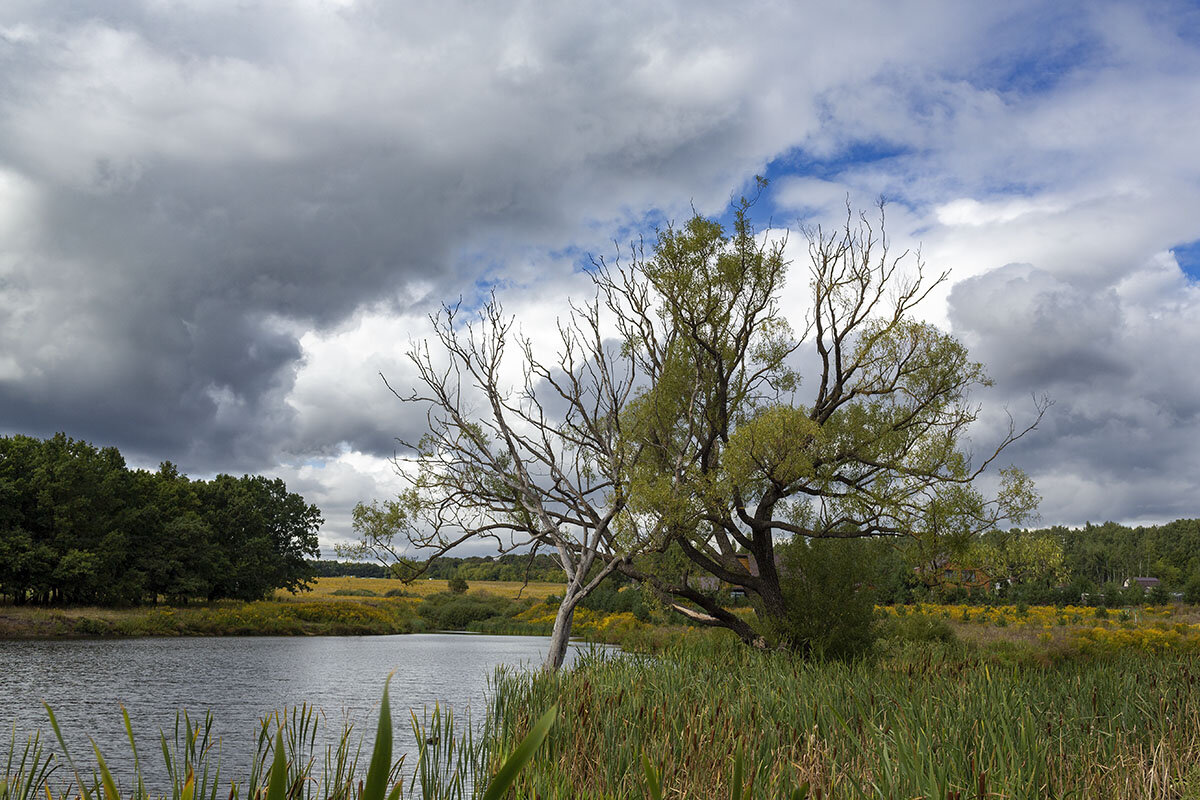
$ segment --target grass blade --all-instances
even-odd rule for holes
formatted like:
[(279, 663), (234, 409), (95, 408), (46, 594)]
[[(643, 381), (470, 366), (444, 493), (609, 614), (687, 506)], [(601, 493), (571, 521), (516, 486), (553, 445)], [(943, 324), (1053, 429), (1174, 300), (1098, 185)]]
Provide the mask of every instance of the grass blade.
[[(286, 758), (284, 750), (282, 725), (276, 735), (274, 758), (268, 780), (266, 800), (282, 800), (286, 797), (288, 780)], [(186, 796), (183, 800), (189, 800)], [(191, 778), (189, 774), (189, 784)]]
[(642, 765), (647, 787), (647, 792), (651, 800), (662, 800), (662, 796), (661, 777), (643, 751), (642, 756)]
[(106, 800), (121, 800), (116, 784), (98, 747), (94, 740), (91, 740), (92, 745), (100, 772), (103, 789)]
[(134, 735), (130, 718), (127, 710), (122, 703), (121, 710), (125, 729), (129, 740), (134, 761), (134, 771), (137, 782), (137, 789), (136, 800), (142, 800), (148, 796), (145, 787)]
[(69, 753), (66, 743), (51, 707), (46, 703), (42, 703), (49, 717), (52, 729), (63, 751), (64, 756), (74, 775), (82, 800), (93, 800), (91, 793), (88, 790)]
[(527, 735), (508, 758), (492, 780), (483, 796), (483, 800), (500, 800), (516, 780), (517, 776), (543, 742), (556, 720), (558, 710), (557, 706), (552, 706), (534, 725)]
[(387, 783), (391, 770), (392, 740), (393, 736), (388, 693), (391, 675), (386, 679), (380, 710), (380, 714), (373, 753), (368, 769), (367, 778), (361, 800), (384, 800), (387, 793)]

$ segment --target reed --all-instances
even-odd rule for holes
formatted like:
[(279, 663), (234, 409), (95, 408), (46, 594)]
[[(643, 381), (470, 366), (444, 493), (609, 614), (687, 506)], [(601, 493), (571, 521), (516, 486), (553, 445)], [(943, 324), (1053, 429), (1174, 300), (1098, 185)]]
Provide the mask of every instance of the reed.
[(745, 753), (744, 777), (754, 783), (756, 797), (788, 797), (807, 782), (813, 797), (862, 798), (1089, 797), (1158, 798), (1200, 796), (1200, 778), (1193, 766), (1200, 757), (1200, 660), (1191, 655), (1120, 654), (1104, 659), (1081, 658), (1053, 666), (1001, 661), (957, 647), (932, 644), (910, 647), (884, 661), (848, 663), (803, 661), (784, 654), (729, 647), (682, 647), (653, 658), (592, 656), (570, 673), (554, 676), (507, 672), (499, 674), (487, 733), (499, 750), (522, 733), (538, 710), (553, 704), (563, 709), (562, 722), (549, 736), (544, 754), (519, 780), (526, 797), (647, 797), (646, 758), (669, 798), (733, 797), (738, 753)]

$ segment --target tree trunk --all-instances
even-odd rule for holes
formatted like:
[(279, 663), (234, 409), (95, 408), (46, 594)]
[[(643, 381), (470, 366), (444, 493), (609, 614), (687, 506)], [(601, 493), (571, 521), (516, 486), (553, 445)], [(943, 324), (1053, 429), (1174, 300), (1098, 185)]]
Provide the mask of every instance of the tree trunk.
[(558, 671), (564, 662), (572, 628), (575, 609), (582, 596), (568, 592), (559, 606), (552, 633), (549, 650), (542, 669), (549, 674)]

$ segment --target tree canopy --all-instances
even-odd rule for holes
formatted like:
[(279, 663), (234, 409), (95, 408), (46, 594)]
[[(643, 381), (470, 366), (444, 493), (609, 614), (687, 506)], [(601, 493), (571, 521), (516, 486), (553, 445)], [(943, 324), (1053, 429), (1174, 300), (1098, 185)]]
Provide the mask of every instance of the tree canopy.
[[(898, 537), (937, 551), (961, 549), (1006, 519), (1018, 524), (1037, 506), (1032, 484), (1018, 469), (1000, 469), (1001, 489), (988, 498), (975, 481), (1006, 447), (1033, 428), (1046, 406), (1038, 403), (1029, 426), (1011, 425), (977, 461), (964, 440), (980, 414), (971, 393), (990, 381), (961, 343), (913, 313), (947, 274), (928, 275), (919, 253), (892, 254), (880, 219), (849, 213), (842, 229), (807, 229), (811, 305), (804, 320), (780, 304), (788, 268), (783, 238), (760, 235), (750, 220), (751, 199), (733, 204), (731, 228), (697, 214), (681, 226), (666, 226), (649, 247), (637, 242), (627, 257), (593, 262), (594, 300), (572, 304), (559, 325), (557, 358), (544, 363), (494, 296), (465, 320), (456, 305), (433, 317), (435, 339), (412, 348), (420, 386), (400, 399), (426, 409), (429, 431), (398, 464), (411, 486), (398, 500), (362, 508), (356, 519), (365, 551), (400, 557), (392, 537), (442, 553), (467, 540), (492, 536), (502, 550), (528, 546), (554, 551), (568, 581), (554, 640), (564, 646), (574, 606), (614, 568), (637, 580), (697, 623), (730, 628), (747, 642), (762, 642), (765, 633), (799, 629), (784, 623), (813, 592), (785, 591), (776, 547), (790, 541)], [(759, 615), (757, 624), (730, 610), (702, 586), (714, 580), (746, 592)], [(515, 360), (521, 379), (506, 379)]]
[(296, 591), (313, 576), (307, 558), (318, 555), (317, 531), (322, 521), (319, 509), (287, 490), (283, 480), (263, 477), (219, 475), (209, 481), (188, 479), (167, 461), (155, 472), (128, 469), (116, 448), (98, 448), (60, 433), (46, 441), (26, 436), (0, 437), (0, 594), (17, 603), (125, 604), (222, 598), (259, 599), (280, 588)]
[[(964, 438), (980, 414), (971, 392), (990, 383), (983, 369), (957, 340), (915, 316), (915, 310), (947, 274), (929, 276), (919, 253), (892, 254), (884, 229), (882, 205), (877, 222), (850, 212), (841, 230), (806, 229), (811, 305), (805, 320), (790, 319), (779, 301), (788, 270), (783, 239), (759, 235), (748, 216), (752, 202), (744, 198), (734, 206), (731, 229), (699, 216), (661, 232), (651, 252), (636, 250), (630, 263), (598, 263), (597, 283), (643, 381), (624, 410), (623, 430), (642, 455), (628, 475), (628, 522), (662, 557), (657, 564), (623, 564), (621, 568), (700, 623), (730, 628), (748, 642), (761, 641), (765, 630), (787, 630), (786, 618), (802, 612), (784, 591), (777, 545), (793, 540), (901, 537), (936, 550), (958, 550), (1003, 521), (1021, 522), (1035, 509), (1037, 497), (1027, 476), (1013, 468), (1001, 470), (1000, 492), (986, 498), (975, 481), (1005, 448), (1033, 428), (1046, 406), (1039, 403), (1028, 426), (1010, 426), (980, 460), (973, 460)], [(697, 587), (690, 575), (709, 575), (750, 595), (760, 622), (752, 624)]]

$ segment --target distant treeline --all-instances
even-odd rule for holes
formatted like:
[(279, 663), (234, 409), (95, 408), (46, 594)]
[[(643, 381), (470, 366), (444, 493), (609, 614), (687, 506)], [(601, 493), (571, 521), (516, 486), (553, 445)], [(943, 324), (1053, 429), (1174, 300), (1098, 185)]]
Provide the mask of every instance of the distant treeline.
[[(1121, 584), (1130, 577), (1158, 577), (1162, 586), (1150, 593), (1155, 600), (1182, 593), (1189, 602), (1200, 602), (1200, 519), (1184, 519), (1158, 526), (1129, 527), (1112, 522), (1075, 529), (1059, 526), (1030, 531), (1031, 536), (1049, 536), (1061, 546), (1063, 575), (1052, 579), (1032, 580), (1001, 587), (1001, 596), (1029, 602), (1078, 602), (1085, 593), (1095, 602), (1132, 603), (1140, 600), (1142, 589), (1124, 590)], [(880, 539), (859, 541), (847, 546), (856, 551), (856, 560), (871, 564), (869, 582), (881, 602), (902, 603), (933, 596), (956, 600), (975, 599), (986, 600), (995, 595), (994, 589), (968, 590), (945, 585), (930, 587), (914, 569), (914, 559), (904, 539)], [(512, 554), (495, 557), (439, 557), (421, 576), (442, 579), (459, 577), (469, 581), (503, 580), (520, 581), (528, 575), (530, 581), (563, 582), (562, 572), (553, 556)], [(386, 577), (391, 573), (378, 563), (319, 561), (313, 564), (317, 575), (339, 576)]]
[(118, 605), (152, 603), (161, 598), (177, 604), (193, 599), (261, 599), (279, 588), (296, 590), (314, 575), (307, 558), (319, 554), (317, 532), (322, 520), (319, 509), (287, 490), (283, 480), (254, 476), (219, 475), (210, 481), (191, 480), (165, 461), (156, 472), (129, 469), (117, 448), (102, 448), (58, 434), (47, 441), (25, 436), (0, 437), (0, 597), (12, 603)]
[(1073, 577), (1097, 586), (1122, 581), (1128, 577), (1142, 576), (1159, 578), (1168, 588), (1181, 590), (1193, 580), (1200, 580), (1200, 519), (1181, 519), (1164, 525), (1132, 528), (1112, 522), (1096, 525), (1089, 523), (1079, 530), (1057, 526), (1039, 531), (1051, 534), (1062, 543), (1065, 566)]
[[(549, 554), (505, 554), (497, 557), (489, 556), (458, 557), (444, 556), (436, 558), (419, 577), (448, 580), (456, 577), (469, 581), (503, 581), (564, 582), (563, 572), (556, 559)], [(315, 575), (321, 577), (355, 576), (362, 577), (406, 577), (418, 562), (409, 562), (393, 572), (378, 563), (320, 560), (311, 562)]]
[[(1089, 522), (1079, 529), (1056, 526), (1029, 531), (1029, 535), (1050, 537), (1061, 548), (1062, 574), (1059, 578), (1024, 581), (1002, 588), (1001, 594), (1011, 599), (1035, 603), (1077, 603), (1084, 599), (1091, 604), (1127, 605), (1145, 601), (1160, 602), (1181, 598), (1188, 603), (1200, 603), (1200, 519), (1181, 519), (1161, 525), (1132, 527), (1110, 522), (1097, 525)], [(1127, 588), (1122, 584), (1134, 577), (1157, 578), (1161, 584), (1148, 590), (1136, 585)], [(898, 600), (905, 599), (922, 590), (909, 588), (900, 590)], [(951, 599), (959, 599), (953, 591)]]

